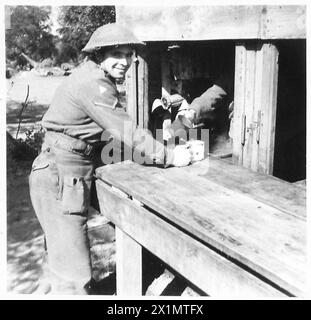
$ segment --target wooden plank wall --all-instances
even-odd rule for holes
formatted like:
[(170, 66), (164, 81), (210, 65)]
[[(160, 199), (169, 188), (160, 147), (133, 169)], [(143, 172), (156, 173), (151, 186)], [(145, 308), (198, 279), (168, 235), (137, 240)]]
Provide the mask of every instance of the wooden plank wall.
[(289, 6), (266, 6), (262, 5), (244, 6), (202, 6), (195, 5), (191, 6), (116, 6), (116, 20), (132, 29), (136, 33), (138, 37), (145, 41), (198, 40), (229, 39), (283, 39), (306, 38), (306, 6), (291, 5)]
[(306, 6), (267, 6), (265, 13), (262, 17), (262, 39), (279, 39), (302, 38), (306, 38)]

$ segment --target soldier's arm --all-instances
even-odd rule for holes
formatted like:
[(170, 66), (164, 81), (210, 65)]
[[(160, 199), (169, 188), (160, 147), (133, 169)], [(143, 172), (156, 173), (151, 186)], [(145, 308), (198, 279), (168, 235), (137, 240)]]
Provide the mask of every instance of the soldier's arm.
[(221, 102), (227, 97), (227, 93), (224, 89), (224, 88), (216, 84), (213, 85), (213, 86), (209, 88), (200, 96), (194, 99), (190, 105), (189, 108), (195, 111), (195, 122), (199, 122), (207, 118), (212, 118), (215, 111)]
[(161, 164), (165, 165), (172, 162), (173, 155), (172, 150), (168, 150), (163, 144), (153, 138), (151, 134), (146, 130), (137, 129), (128, 113), (127, 113), (119, 107), (119, 103), (114, 88), (108, 83), (101, 83), (97, 89), (96, 86), (85, 88), (81, 88), (78, 93), (78, 98), (88, 116), (102, 128), (108, 131), (113, 136), (115, 132), (127, 146), (135, 148), (136, 155), (143, 154), (147, 160), (148, 163)]

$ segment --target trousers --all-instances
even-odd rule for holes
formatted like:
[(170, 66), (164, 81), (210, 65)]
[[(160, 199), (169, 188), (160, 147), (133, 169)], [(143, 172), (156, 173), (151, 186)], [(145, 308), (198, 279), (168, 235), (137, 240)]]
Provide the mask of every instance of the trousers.
[(29, 179), (30, 195), (33, 207), (45, 235), (47, 251), (48, 276), (51, 286), (51, 293), (58, 294), (88, 294), (88, 286), (91, 279), (91, 263), (89, 245), (87, 234), (87, 221), (94, 167), (92, 159), (78, 152), (70, 152), (71, 139), (65, 139), (61, 134), (50, 137), (47, 133), (40, 153), (33, 163)]

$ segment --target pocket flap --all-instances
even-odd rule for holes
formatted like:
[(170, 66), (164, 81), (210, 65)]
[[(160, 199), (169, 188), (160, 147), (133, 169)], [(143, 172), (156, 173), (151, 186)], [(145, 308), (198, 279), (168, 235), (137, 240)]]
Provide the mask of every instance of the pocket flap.
[(34, 161), (32, 165), (32, 171), (34, 171), (46, 168), (49, 166), (49, 162), (48, 160), (41, 157), (41, 155), (39, 155)]

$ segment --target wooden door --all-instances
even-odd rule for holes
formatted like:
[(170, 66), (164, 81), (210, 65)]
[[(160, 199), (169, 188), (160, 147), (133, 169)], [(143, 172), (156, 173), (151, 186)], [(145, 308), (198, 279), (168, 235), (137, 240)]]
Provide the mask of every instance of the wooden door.
[(234, 162), (255, 171), (267, 174), (272, 174), (273, 167), (274, 147), (276, 116), (277, 94), (278, 68), (278, 50), (274, 44), (262, 42), (248, 43), (244, 42), (236, 46), (234, 106), (233, 137), (233, 158)]

